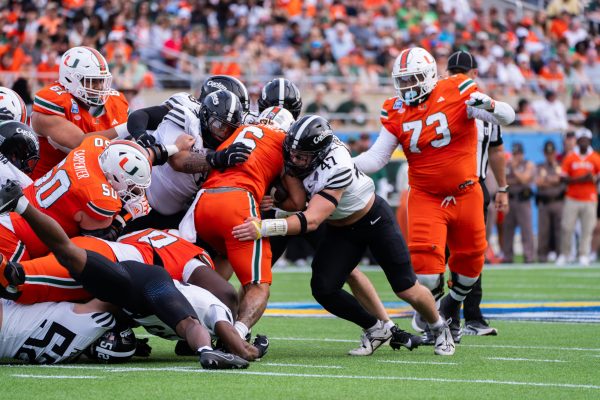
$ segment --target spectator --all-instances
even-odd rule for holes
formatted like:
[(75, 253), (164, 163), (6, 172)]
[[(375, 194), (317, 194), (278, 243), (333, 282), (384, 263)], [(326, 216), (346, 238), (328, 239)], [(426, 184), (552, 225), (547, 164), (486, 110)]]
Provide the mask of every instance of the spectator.
[(552, 57), (549, 61), (548, 65), (543, 67), (540, 73), (540, 86), (546, 90), (561, 91), (561, 93), (564, 89), (564, 81), (565, 77), (563, 72), (559, 64), (559, 59), (556, 57)]
[(536, 203), (538, 206), (538, 262), (555, 261), (560, 251), (560, 243), (561, 218), (563, 209), (565, 189), (565, 185), (561, 180), (561, 168), (557, 158), (556, 148), (554, 142), (549, 140), (545, 142), (543, 149), (545, 160), (543, 163), (538, 164), (536, 171), (536, 184), (537, 188)]
[(575, 92), (583, 94), (594, 93), (594, 87), (592, 82), (587, 75), (584, 68), (583, 63), (579, 60), (575, 60), (570, 69), (569, 74), (567, 80), (569, 89), (573, 92)]
[(360, 85), (353, 85), (350, 98), (339, 105), (335, 111), (337, 119), (343, 124), (352, 124), (362, 126), (367, 125), (368, 111), (367, 105), (360, 101), (360, 98), (363, 92)]
[(564, 32), (564, 36), (570, 49), (574, 49), (576, 44), (583, 41), (587, 39), (588, 35), (587, 30), (582, 27), (581, 22), (579, 18), (575, 18), (570, 22), (568, 30)]
[(46, 5), (44, 12), (44, 15), (37, 20), (38, 24), (43, 30), (44, 34), (51, 36), (56, 34), (59, 26), (61, 26), (64, 22), (62, 17), (58, 13), (58, 5), (52, 2)]
[(562, 173), (564, 181), (567, 185), (566, 196), (561, 227), (561, 253), (556, 262), (558, 266), (564, 266), (570, 259), (572, 238), (578, 220), (581, 225), (581, 236), (579, 242), (579, 264), (583, 266), (589, 265), (589, 256), (591, 249), (592, 234), (596, 223), (597, 197), (596, 181), (600, 172), (600, 157), (591, 147), (592, 133), (586, 128), (580, 128), (576, 132), (577, 145), (573, 151), (566, 156), (562, 163)]
[(515, 142), (512, 147), (512, 155), (511, 159), (506, 166), (506, 176), (509, 187), (509, 211), (504, 217), (503, 246), (504, 262), (509, 263), (513, 263), (513, 246), (516, 227), (520, 228), (525, 263), (530, 263), (534, 261), (534, 239), (532, 225), (532, 212), (531, 199), (533, 196), (533, 190), (532, 186), (534, 178), (535, 168), (533, 163), (525, 159), (523, 146), (521, 143)]
[(505, 85), (514, 90), (510, 92), (519, 91), (524, 85), (526, 81), (519, 68), (514, 62), (513, 58), (513, 54), (509, 52), (505, 52), (503, 57), (500, 63), (498, 64), (496, 72), (497, 74), (498, 83)]
[(348, 30), (347, 25), (341, 22), (339, 22), (334, 25), (334, 27), (326, 31), (327, 41), (331, 44), (332, 54), (335, 60), (338, 60), (350, 53), (355, 47), (353, 38), (352, 34)]
[(42, 61), (39, 65), (38, 63), (37, 72), (43, 75), (37, 81), (42, 87), (58, 79), (59, 74), (58, 55), (56, 51), (52, 50), (46, 54), (42, 56)]
[(532, 107), (528, 100), (524, 98), (520, 98), (518, 102), (516, 124), (525, 127), (537, 127), (538, 125), (537, 119)]
[(600, 94), (600, 63), (598, 59), (598, 54), (595, 48), (590, 48), (586, 54), (586, 59), (583, 68), (583, 70), (588, 79), (593, 83), (595, 92)]
[(536, 118), (543, 129), (565, 131), (568, 125), (567, 117), (565, 108), (562, 102), (557, 97), (555, 92), (551, 90), (547, 90), (545, 94), (544, 99), (536, 101), (532, 105), (536, 115)]
[(577, 92), (573, 92), (571, 99), (571, 103), (570, 108), (566, 110), (568, 123), (573, 126), (582, 127), (589, 113), (583, 109), (581, 101), (581, 95)]
[(315, 99), (311, 103), (307, 105), (305, 112), (308, 114), (316, 114), (321, 116), (328, 120), (329, 118), (330, 109), (325, 100), (326, 87), (322, 84), (320, 84), (315, 87)]

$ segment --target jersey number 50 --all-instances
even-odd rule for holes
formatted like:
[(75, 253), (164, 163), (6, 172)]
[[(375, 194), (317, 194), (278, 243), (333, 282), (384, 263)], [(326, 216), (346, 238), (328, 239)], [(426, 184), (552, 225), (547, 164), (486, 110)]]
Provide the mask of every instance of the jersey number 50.
[[(446, 115), (440, 112), (428, 116), (425, 122), (426, 126), (430, 126), (438, 123), (437, 127), (435, 127), (436, 135), (437, 136), (441, 135), (442, 137), (430, 142), (431, 146), (438, 148), (443, 147), (449, 144), (451, 140), (451, 136)], [(418, 146), (418, 141), (423, 129), (423, 121), (419, 120), (408, 122), (403, 123), (403, 129), (405, 132), (412, 131), (410, 139), (410, 151), (413, 153), (422, 153)]]

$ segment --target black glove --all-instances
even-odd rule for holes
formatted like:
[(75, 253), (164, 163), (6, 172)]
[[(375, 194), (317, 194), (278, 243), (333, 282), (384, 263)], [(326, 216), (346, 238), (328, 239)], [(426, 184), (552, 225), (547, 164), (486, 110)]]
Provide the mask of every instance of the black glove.
[(137, 143), (143, 147), (150, 147), (156, 144), (156, 140), (155, 137), (147, 133), (144, 133), (139, 136), (136, 138)]
[(105, 228), (90, 230), (81, 229), (81, 235), (86, 236), (91, 236), (95, 237), (109, 241), (116, 241), (119, 237), (125, 226), (125, 222), (123, 218), (119, 215), (114, 218), (114, 219), (111, 225)]
[(259, 358), (261, 358), (267, 353), (269, 345), (269, 343), (268, 339), (266, 335), (257, 335), (254, 340), (253, 345), (258, 351), (259, 353)]
[(206, 158), (213, 169), (223, 169), (237, 165), (246, 161), (248, 158), (252, 150), (251, 148), (242, 143), (238, 142), (239, 143), (234, 143), (225, 149), (207, 154)]
[(138, 357), (149, 357), (151, 354), (152, 349), (150, 345), (148, 343), (149, 339), (147, 338), (136, 338), (136, 347), (134, 355)]
[(8, 108), (4, 107), (0, 108), (0, 121), (9, 121), (14, 120), (14, 115)]
[(17, 182), (12, 180), (8, 180), (5, 184), (0, 187), (0, 214), (6, 213), (14, 211), (20, 198), (23, 196), (22, 188)]

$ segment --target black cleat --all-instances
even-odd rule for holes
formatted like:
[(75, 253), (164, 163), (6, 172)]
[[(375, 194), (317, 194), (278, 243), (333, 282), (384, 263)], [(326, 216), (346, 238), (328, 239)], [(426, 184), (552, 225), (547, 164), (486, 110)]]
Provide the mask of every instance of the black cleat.
[(392, 335), (390, 339), (389, 343), (393, 350), (397, 350), (404, 347), (411, 351), (421, 345), (422, 341), (421, 336), (413, 335), (395, 326), (391, 328)]
[(249, 362), (238, 356), (229, 353), (225, 353), (217, 350), (202, 350), (199, 355), (201, 366), (205, 369), (245, 369), (249, 367)]

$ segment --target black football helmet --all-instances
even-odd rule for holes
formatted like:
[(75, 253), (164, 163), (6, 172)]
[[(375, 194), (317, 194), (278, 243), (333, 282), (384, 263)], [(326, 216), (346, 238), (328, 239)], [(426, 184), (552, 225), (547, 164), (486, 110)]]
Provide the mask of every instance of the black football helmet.
[(227, 90), (218, 90), (207, 95), (202, 103), (200, 114), (200, 121), (203, 140), (205, 147), (214, 150), (236, 130), (242, 124), (242, 107), (240, 101), (236, 95)]
[(332, 145), (334, 138), (332, 130), (328, 121), (322, 117), (315, 115), (305, 115), (293, 124), (289, 130), (284, 140), (284, 156), (286, 172), (301, 179), (303, 179), (312, 173), (323, 161), (327, 155)]
[(250, 102), (247, 88), (242, 82), (235, 78), (227, 75), (214, 75), (206, 78), (201, 88), (200, 94), (198, 99), (202, 103), (208, 94), (220, 90), (228, 90), (238, 97), (241, 103), (243, 112), (245, 113), (249, 112)]
[(302, 102), (300, 92), (297, 86), (286, 78), (275, 78), (264, 86), (260, 97), (258, 100), (259, 113), (270, 107), (275, 106), (280, 106), (290, 111), (295, 120), (301, 114)]
[(134, 356), (136, 350), (137, 342), (134, 332), (128, 327), (122, 325), (118, 325), (107, 331), (87, 348), (85, 354), (92, 359), (102, 363), (119, 363), (126, 362)]
[(31, 128), (23, 123), (15, 121), (2, 121), (0, 124), (0, 154), (4, 155), (12, 164), (25, 173), (31, 173), (39, 159), (39, 142), (37, 136)]

